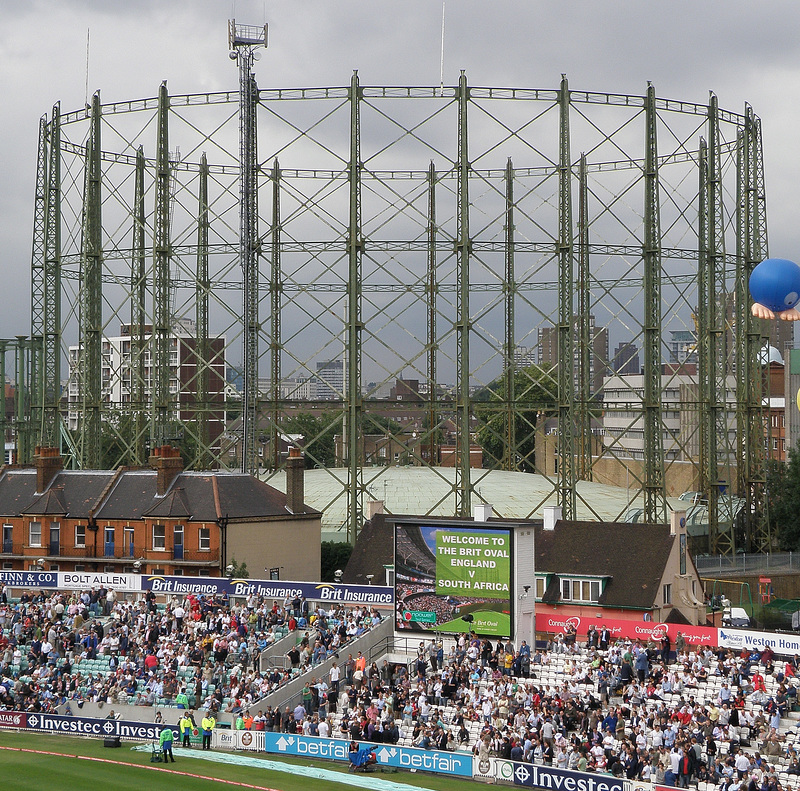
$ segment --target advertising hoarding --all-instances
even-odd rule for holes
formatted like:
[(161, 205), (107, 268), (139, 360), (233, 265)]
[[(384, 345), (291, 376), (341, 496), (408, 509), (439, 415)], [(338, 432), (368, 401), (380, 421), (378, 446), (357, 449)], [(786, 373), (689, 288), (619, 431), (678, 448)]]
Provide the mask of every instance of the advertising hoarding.
[(515, 785), (519, 785), (554, 791), (625, 791), (626, 780), (606, 774), (598, 774), (578, 772), (550, 767), (513, 761), (504, 761), (497, 766), (500, 771), (511, 772), (511, 777), (501, 778), (512, 781)]
[[(366, 742), (359, 742), (361, 747), (371, 746), (379, 766), (425, 771), (454, 776), (472, 777), (472, 753), (456, 753), (380, 744), (370, 745)], [(263, 749), (268, 753), (297, 756), (308, 758), (349, 761), (349, 740), (269, 732), (264, 732), (263, 737)], [(257, 740), (261, 744), (261, 735)]]
[(185, 596), (190, 594), (207, 595), (247, 596), (254, 594), (282, 601), (287, 598), (304, 597), (310, 601), (350, 604), (362, 604), (379, 607), (391, 607), (394, 601), (394, 588), (385, 586), (339, 584), (315, 582), (279, 581), (252, 579), (231, 579), (223, 577), (193, 577), (118, 573), (16, 571), (0, 570), (0, 583), (16, 589), (88, 590), (102, 587), (118, 591), (135, 593), (150, 590), (161, 595)]
[(395, 593), (391, 587), (307, 582), (260, 580), (256, 579), (196, 578), (181, 576), (141, 575), (141, 586), (143, 590), (151, 590), (158, 594), (185, 596), (190, 594), (201, 595), (211, 595), (248, 596), (252, 594), (281, 601), (303, 596), (310, 601), (317, 601), (347, 604), (362, 604), (387, 607), (392, 605)]
[(718, 629), (718, 646), (736, 650), (761, 651), (768, 646), (777, 654), (785, 656), (800, 654), (800, 635), (794, 635), (751, 630), (733, 629), (722, 627)]
[(567, 625), (574, 626), (579, 638), (585, 638), (590, 626), (594, 625), (598, 631), (604, 627), (608, 628), (613, 641), (618, 638), (649, 640), (659, 641), (666, 632), (674, 645), (678, 631), (682, 632), (688, 644), (717, 645), (717, 628), (710, 627), (660, 623), (650, 621), (603, 618), (602, 613), (598, 613), (598, 617), (561, 615), (537, 612), (535, 620), (537, 632), (551, 633), (566, 632)]
[[(55, 734), (103, 737), (117, 737), (121, 739), (145, 741), (158, 739), (164, 725), (150, 722), (142, 722), (108, 719), (102, 719), (52, 714), (23, 712), (2, 712), (0, 718), (0, 728), (24, 729)], [(176, 741), (179, 736), (177, 726), (172, 728)]]

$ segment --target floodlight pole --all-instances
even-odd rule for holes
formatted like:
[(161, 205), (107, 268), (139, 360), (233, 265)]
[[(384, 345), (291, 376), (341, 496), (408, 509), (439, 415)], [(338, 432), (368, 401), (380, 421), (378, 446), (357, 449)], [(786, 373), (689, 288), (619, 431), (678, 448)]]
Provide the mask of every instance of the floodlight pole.
[(256, 49), (267, 46), (267, 27), (239, 25), (233, 20), (229, 20), (229, 35), (230, 57), (237, 62), (239, 69), (240, 193), (240, 232), (239, 245), (240, 263), (243, 273), (243, 303), (244, 339), (241, 471), (252, 473), (257, 471), (256, 433), (258, 406), (258, 345), (260, 328), (259, 319), (258, 257), (259, 253), (257, 195), (258, 183), (256, 112), (258, 101), (258, 89), (252, 70)]

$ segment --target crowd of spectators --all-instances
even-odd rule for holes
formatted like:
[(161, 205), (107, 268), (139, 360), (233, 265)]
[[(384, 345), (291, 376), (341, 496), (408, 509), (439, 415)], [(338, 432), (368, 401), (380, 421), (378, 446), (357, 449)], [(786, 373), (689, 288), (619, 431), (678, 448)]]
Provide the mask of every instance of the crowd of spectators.
[[(235, 727), (288, 732), (444, 750), (470, 750), (480, 757), (494, 756), (569, 769), (604, 772), (667, 784), (713, 783), (728, 791), (776, 791), (800, 770), (793, 734), (781, 725), (796, 704), (800, 658), (778, 661), (769, 647), (754, 653), (691, 646), (680, 635), (675, 645), (609, 639), (596, 632), (582, 645), (572, 633), (553, 640), (545, 650), (463, 634), (446, 647), (436, 640), (422, 641), (410, 663), (369, 662), (361, 652), (347, 652), (348, 644), (382, 619), (375, 609), (334, 605), (327, 611), (297, 599), (280, 603), (253, 596), (232, 606), (225, 596), (191, 596), (158, 604), (151, 593), (136, 601), (122, 600), (112, 591), (100, 589), (75, 593), (25, 593), (18, 602), (0, 596), (0, 708), (48, 712), (65, 705), (75, 714), (84, 701), (198, 708), (232, 713)], [(260, 705), (263, 698), (300, 673), (309, 674), (296, 705), (281, 709)], [(286, 631), (294, 634), (284, 667), (262, 672), (258, 656)], [(330, 657), (335, 659), (329, 673), (314, 673), (315, 668)], [(100, 660), (104, 669), (85, 673), (81, 668)]]
[[(281, 603), (253, 595), (233, 606), (226, 596), (190, 596), (158, 604), (152, 591), (135, 601), (119, 598), (115, 591), (100, 588), (76, 593), (24, 592), (18, 601), (10, 601), (5, 590), (0, 597), (0, 707), (14, 710), (78, 712), (85, 702), (206, 709), (237, 714), (328, 657), (380, 620), (378, 615), (363, 608), (338, 605), (309, 612), (309, 604), (301, 597)], [(260, 654), (288, 633), (293, 636), (285, 664), (261, 672)]]
[[(342, 693), (320, 678), (314, 682), (308, 704), (277, 714), (265, 728), (360, 741), (396, 743), (429, 749), (470, 750), (482, 758), (497, 757), (581, 771), (607, 772), (629, 778), (681, 786), (700, 782), (716, 784), (727, 791), (777, 791), (788, 774), (800, 775), (800, 758), (782, 723), (795, 704), (799, 657), (777, 663), (771, 650), (736, 653), (729, 650), (692, 647), (680, 636), (674, 653), (668, 639), (658, 645), (620, 639), (600, 649), (597, 634), (582, 646), (576, 639), (552, 641), (547, 650), (532, 650), (524, 640), (517, 648), (509, 641), (491, 641), (463, 635), (447, 650), (435, 641), (420, 643), (416, 660), (407, 664), (363, 664), (360, 673), (351, 669), (352, 656), (345, 664)], [(242, 720), (238, 727), (254, 727), (249, 720)]]

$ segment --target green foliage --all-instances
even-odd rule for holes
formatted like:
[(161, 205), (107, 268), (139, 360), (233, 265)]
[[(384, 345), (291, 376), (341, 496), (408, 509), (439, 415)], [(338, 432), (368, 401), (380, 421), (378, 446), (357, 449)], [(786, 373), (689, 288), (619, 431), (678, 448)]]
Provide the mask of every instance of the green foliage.
[(768, 463), (766, 480), (770, 527), (772, 532), (777, 534), (780, 548), (784, 551), (796, 551), (800, 549), (800, 440), (798, 446), (789, 450), (787, 463), (772, 460)]
[(341, 431), (341, 421), (339, 416), (325, 415), (318, 417), (310, 413), (302, 412), (285, 420), (281, 428), (287, 433), (294, 434), (302, 434), (305, 440), (303, 449), (305, 454), (306, 468), (323, 467), (334, 467), (336, 463), (335, 445), (334, 438), (337, 431)]
[[(478, 424), (476, 437), (484, 452), (484, 466), (491, 468), (508, 465), (512, 469), (529, 472), (535, 471), (535, 439), (537, 422), (554, 413), (557, 407), (557, 383), (551, 368), (534, 365), (515, 371), (513, 399), (509, 398), (506, 376), (502, 376), (475, 394), (475, 413)], [(506, 449), (509, 420), (513, 423), (513, 445), (512, 449)]]
[(233, 556), (228, 564), (233, 567), (233, 568), (230, 574), (231, 577), (239, 579), (246, 579), (250, 577), (246, 562), (238, 563)]
[(353, 548), (351, 544), (345, 542), (323, 541), (321, 544), (321, 582), (335, 582), (334, 572), (338, 569), (344, 570), (350, 558)]

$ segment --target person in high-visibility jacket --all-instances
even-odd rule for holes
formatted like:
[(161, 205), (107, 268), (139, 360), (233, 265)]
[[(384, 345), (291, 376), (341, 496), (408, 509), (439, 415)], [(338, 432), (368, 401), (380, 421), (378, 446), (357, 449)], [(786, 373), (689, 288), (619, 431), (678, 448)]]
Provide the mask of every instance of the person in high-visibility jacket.
[(176, 707), (179, 709), (189, 709), (189, 704), (188, 697), (185, 691), (185, 687), (182, 686), (175, 699)]
[(165, 764), (170, 760), (174, 763), (175, 761), (172, 749), (174, 735), (171, 726), (167, 725), (160, 732), (159, 742), (163, 755), (163, 760)]
[(179, 727), (182, 740), (182, 747), (190, 747), (190, 737), (192, 732), (193, 724), (191, 719), (187, 713), (184, 713), (179, 722)]
[(202, 737), (202, 749), (207, 750), (211, 750), (211, 737), (214, 726), (215, 728), (216, 722), (212, 713), (208, 711), (201, 721)]

